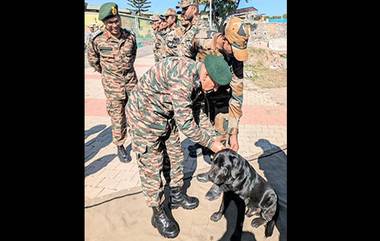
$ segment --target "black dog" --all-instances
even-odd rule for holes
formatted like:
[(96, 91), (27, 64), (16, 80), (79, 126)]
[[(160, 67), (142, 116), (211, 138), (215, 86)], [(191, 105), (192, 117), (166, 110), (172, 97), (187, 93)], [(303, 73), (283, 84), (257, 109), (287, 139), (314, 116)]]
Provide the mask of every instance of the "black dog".
[[(241, 156), (229, 148), (215, 154), (211, 166), (209, 173), (209, 180), (214, 183), (213, 189), (217, 186), (224, 192), (232, 192), (238, 195), (243, 200), (247, 208), (245, 213), (249, 218), (255, 214), (260, 216), (252, 220), (251, 225), (254, 229), (265, 223), (265, 236), (268, 237), (272, 235), (278, 211), (277, 208), (277, 196), (274, 190), (267, 181), (259, 175), (249, 163)], [(224, 198), (218, 211), (210, 217), (212, 221), (216, 221), (220, 220), (223, 214), (224, 206)], [(211, 200), (216, 198), (209, 195), (207, 197)]]

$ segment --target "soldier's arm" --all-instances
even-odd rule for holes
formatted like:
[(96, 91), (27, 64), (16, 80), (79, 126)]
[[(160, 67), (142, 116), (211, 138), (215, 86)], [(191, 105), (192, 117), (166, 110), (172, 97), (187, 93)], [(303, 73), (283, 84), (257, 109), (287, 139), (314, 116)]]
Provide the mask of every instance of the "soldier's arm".
[(128, 63), (132, 63), (132, 65), (135, 61), (137, 52), (137, 44), (136, 37), (135, 33), (131, 31), (131, 37), (130, 35), (132, 42), (131, 55), (127, 55), (127, 59)]
[(230, 134), (236, 134), (238, 133), (238, 129), (239, 121), (242, 115), (243, 93), (243, 62), (239, 61), (234, 68), (234, 73), (231, 83), (230, 81), (230, 86), (232, 90), (232, 95), (229, 102), (229, 111), (228, 132)]
[(191, 81), (178, 80), (173, 84), (172, 89), (176, 91), (172, 96), (172, 100), (174, 111), (174, 118), (179, 129), (182, 133), (193, 141), (198, 143), (206, 147), (210, 148), (213, 142), (210, 136), (206, 131), (201, 129), (196, 123), (193, 116), (191, 94), (192, 88)]
[(215, 129), (207, 115), (205, 113), (203, 109), (204, 108), (201, 108), (199, 116), (199, 126), (206, 131), (212, 136), (216, 136), (217, 134)]
[(100, 55), (98, 50), (97, 49), (94, 39), (89, 39), (87, 49), (87, 54), (89, 65), (95, 68), (95, 72), (96, 71), (101, 73), (100, 59)]

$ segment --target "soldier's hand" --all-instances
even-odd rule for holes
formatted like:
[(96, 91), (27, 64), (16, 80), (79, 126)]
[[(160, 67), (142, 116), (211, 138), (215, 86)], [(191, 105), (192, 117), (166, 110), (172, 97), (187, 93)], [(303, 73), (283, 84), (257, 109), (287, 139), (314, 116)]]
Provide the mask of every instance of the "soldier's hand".
[(238, 135), (236, 134), (232, 134), (234, 135), (230, 135), (229, 144), (230, 144), (230, 148), (236, 152), (239, 150)]
[(210, 148), (214, 153), (219, 152), (221, 150), (225, 149), (225, 146), (219, 141), (214, 141)]

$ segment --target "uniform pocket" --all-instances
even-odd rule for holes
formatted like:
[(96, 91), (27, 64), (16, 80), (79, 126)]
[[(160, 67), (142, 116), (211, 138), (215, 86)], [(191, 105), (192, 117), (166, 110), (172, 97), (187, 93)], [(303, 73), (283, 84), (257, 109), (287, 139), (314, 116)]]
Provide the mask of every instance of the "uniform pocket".
[(100, 56), (104, 58), (114, 58), (113, 50), (112, 47), (104, 47), (106, 46), (102, 47), (99, 48)]

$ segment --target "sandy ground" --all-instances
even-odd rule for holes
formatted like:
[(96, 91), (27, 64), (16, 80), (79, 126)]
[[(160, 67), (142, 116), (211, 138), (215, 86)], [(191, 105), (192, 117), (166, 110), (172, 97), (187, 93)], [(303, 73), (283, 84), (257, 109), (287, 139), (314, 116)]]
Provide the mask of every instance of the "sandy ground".
[[(134, 195), (122, 197), (100, 205), (85, 209), (85, 241), (144, 241), (167, 240), (159, 235), (158, 231), (151, 226), (150, 219), (152, 214), (152, 210), (145, 206), (145, 201), (142, 193)], [(180, 234), (174, 240), (179, 240), (210, 241), (217, 240), (224, 241), (231, 240), (232, 233), (236, 230), (235, 225), (238, 213), (243, 214), (245, 209), (238, 209), (240, 201), (235, 202), (231, 202), (224, 215), (220, 221), (215, 223), (209, 219), (210, 215), (218, 209), (222, 199), (220, 198), (214, 201), (208, 201), (204, 196), (207, 191), (211, 187), (211, 183), (200, 183), (194, 179), (190, 183), (187, 193), (198, 197), (200, 201), (199, 207), (193, 210), (185, 210), (181, 208), (173, 210), (172, 213), (180, 226)], [(286, 160), (286, 155), (283, 151), (279, 153), (265, 158), (265, 153), (257, 160), (251, 163), (259, 173), (266, 176), (267, 180), (271, 181), (275, 188), (279, 196), (280, 202), (280, 217), (272, 237), (268, 238), (264, 238), (264, 226), (255, 229), (250, 226), (250, 222), (254, 217), (244, 219), (243, 232), (240, 240), (247, 241), (264, 240), (269, 241), (286, 240)]]

